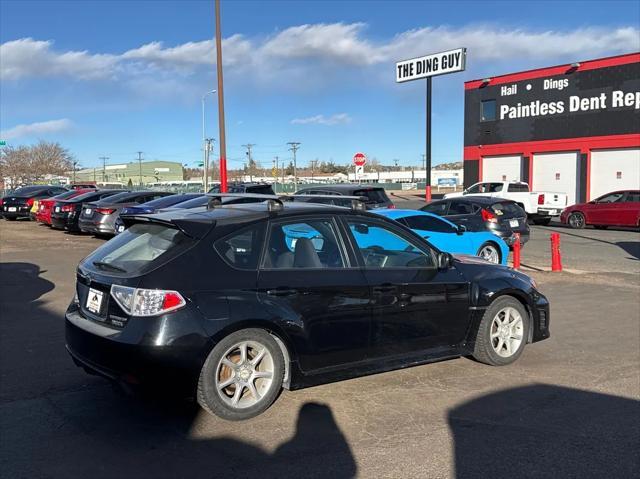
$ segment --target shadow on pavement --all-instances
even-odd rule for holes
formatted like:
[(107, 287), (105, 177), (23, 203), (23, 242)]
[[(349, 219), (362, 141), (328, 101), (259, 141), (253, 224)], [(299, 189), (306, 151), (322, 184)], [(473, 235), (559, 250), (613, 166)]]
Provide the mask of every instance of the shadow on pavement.
[(630, 259), (640, 260), (640, 241), (622, 241), (615, 244), (622, 249), (628, 254), (630, 255)]
[(461, 479), (487, 477), (495, 478), (518, 477), (637, 477), (640, 465), (640, 402), (625, 398), (551, 385), (535, 385), (511, 389), (477, 398), (449, 411), (448, 420), (454, 439), (456, 478)]

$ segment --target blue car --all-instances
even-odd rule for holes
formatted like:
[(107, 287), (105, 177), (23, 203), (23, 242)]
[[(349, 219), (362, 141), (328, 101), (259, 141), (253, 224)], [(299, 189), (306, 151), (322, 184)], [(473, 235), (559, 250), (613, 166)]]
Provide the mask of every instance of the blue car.
[(507, 245), (500, 237), (488, 232), (470, 232), (437, 215), (418, 210), (389, 209), (376, 211), (376, 213), (397, 221), (408, 227), (427, 240), (437, 248), (444, 252), (476, 255), (494, 263), (506, 265), (509, 250)]

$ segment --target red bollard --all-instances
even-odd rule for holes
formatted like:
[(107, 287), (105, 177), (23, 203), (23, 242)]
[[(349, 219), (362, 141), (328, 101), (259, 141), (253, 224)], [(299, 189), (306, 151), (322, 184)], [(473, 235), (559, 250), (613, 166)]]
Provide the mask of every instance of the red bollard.
[(515, 233), (515, 241), (513, 245), (513, 268), (515, 269), (519, 269), (520, 267), (520, 256), (521, 248), (520, 235), (519, 233)]
[(560, 250), (560, 237), (559, 233), (553, 233), (550, 235), (551, 245), (551, 256), (552, 262), (551, 267), (551, 271), (555, 272), (562, 271), (561, 255)]

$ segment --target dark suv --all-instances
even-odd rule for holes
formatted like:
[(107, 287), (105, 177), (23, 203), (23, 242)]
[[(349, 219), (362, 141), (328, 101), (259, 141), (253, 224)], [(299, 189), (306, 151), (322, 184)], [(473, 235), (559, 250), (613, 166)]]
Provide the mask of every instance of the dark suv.
[(283, 203), (275, 197), (267, 202), (216, 207), (199, 213), (185, 209), (124, 219), (129, 228), (87, 256), (77, 268), (76, 296), (66, 312), (66, 347), (76, 364), (87, 370), (130, 385), (157, 384), (166, 392), (180, 390), (193, 394), (204, 409), (229, 420), (245, 419), (261, 413), (276, 399), (282, 388), (295, 389), (465, 355), (491, 365), (506, 365), (518, 359), (526, 344), (549, 337), (549, 305), (530, 276), (468, 256), (455, 257), (439, 251), (402, 224), (365, 211), (307, 203)]
[(295, 195), (336, 195), (361, 197), (365, 205), (366, 209), (389, 208), (394, 208), (394, 205), (385, 192), (384, 188), (380, 187), (369, 186), (358, 184), (335, 184), (331, 185), (318, 185), (311, 187), (299, 189)]

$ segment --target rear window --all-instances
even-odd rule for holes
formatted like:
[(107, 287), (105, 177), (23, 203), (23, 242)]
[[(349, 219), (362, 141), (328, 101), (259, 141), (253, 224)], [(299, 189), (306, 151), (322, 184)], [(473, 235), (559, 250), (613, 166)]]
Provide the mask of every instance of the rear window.
[(175, 256), (195, 242), (179, 230), (162, 225), (151, 223), (133, 225), (117, 236), (100, 247), (84, 260), (84, 264), (96, 270), (108, 273), (123, 274), (139, 273), (150, 270)]
[(19, 188), (11, 193), (11, 195), (17, 196), (26, 195), (40, 191), (45, 189), (45, 187), (41, 186), (25, 186), (27, 187), (23, 187)]
[(196, 198), (176, 204), (174, 207), (184, 209), (188, 209), (198, 207), (206, 206), (209, 201), (209, 197), (205, 196), (200, 197)]
[(527, 184), (519, 183), (512, 183), (508, 185), (508, 192), (529, 192), (529, 188)]
[(253, 270), (257, 269), (259, 257), (262, 249), (265, 223), (259, 223), (234, 233), (215, 242), (214, 246), (219, 255), (231, 266), (240, 269), (246, 269)]
[(519, 216), (524, 216), (525, 214), (524, 210), (516, 204), (509, 202), (503, 203), (496, 203), (490, 206), (490, 209), (498, 216), (512, 217)]
[(69, 198), (73, 196), (79, 196), (76, 190), (70, 190), (72, 191), (67, 191), (56, 195), (54, 198), (59, 199), (65, 199)]
[(353, 194), (355, 196), (362, 196), (366, 197), (365, 204), (374, 204), (387, 203), (390, 201), (385, 192), (384, 189), (368, 189), (364, 190), (355, 190)]

